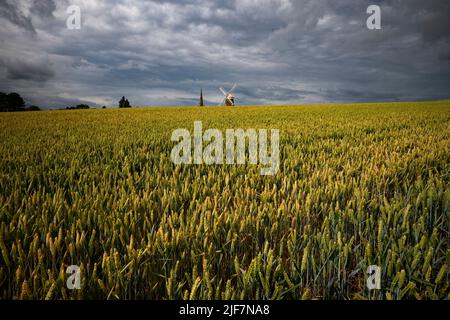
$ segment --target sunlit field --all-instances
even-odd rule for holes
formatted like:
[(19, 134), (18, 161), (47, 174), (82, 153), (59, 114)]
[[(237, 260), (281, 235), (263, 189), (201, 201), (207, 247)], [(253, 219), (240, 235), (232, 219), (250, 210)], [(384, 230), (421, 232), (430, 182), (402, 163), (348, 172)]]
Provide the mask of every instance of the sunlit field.
[[(0, 114), (0, 298), (5, 299), (441, 299), (450, 298), (449, 280), (450, 250), (450, 102), (425, 103), (285, 106), (281, 107), (148, 108), (10, 113)], [(171, 141), (171, 132), (179, 127), (192, 131), (196, 120), (202, 121), (204, 128), (280, 129), (280, 168), (276, 176), (261, 176), (259, 165), (174, 165), (169, 155), (175, 143)], [(381, 266), (381, 290), (368, 291), (366, 271), (369, 265)], [(71, 265), (81, 266), (81, 290), (68, 290), (66, 268)]]

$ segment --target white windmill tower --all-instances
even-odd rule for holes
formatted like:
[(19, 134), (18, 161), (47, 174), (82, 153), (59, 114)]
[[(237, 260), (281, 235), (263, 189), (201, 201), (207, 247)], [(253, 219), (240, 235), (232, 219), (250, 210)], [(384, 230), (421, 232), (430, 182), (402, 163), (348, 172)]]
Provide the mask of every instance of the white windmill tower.
[(226, 106), (235, 106), (235, 97), (233, 93), (233, 92), (237, 86), (235, 83), (233, 86), (228, 92), (226, 91), (221, 87), (219, 88), (222, 93), (223, 93), (224, 97), (223, 101), (222, 101), (221, 105)]

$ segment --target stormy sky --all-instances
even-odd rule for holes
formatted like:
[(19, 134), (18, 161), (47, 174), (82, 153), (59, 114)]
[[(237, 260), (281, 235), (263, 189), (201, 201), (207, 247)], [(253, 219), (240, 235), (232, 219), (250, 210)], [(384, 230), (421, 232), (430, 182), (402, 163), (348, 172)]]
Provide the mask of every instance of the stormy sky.
[[(217, 105), (222, 99), (218, 86), (230, 87), (237, 82), (237, 104), (293, 104), (333, 102), (401, 101), (450, 99), (450, 0), (444, 0), (341, 0), (176, 0), (0, 0), (0, 92), (20, 92), (28, 103), (54, 109), (85, 102), (94, 106), (116, 106), (122, 95), (126, 96), (134, 106), (196, 105), (202, 87), (208, 104)], [(381, 6), (382, 30), (367, 30), (367, 7), (373, 4)], [(67, 7), (77, 4), (81, 10), (81, 30), (71, 30), (66, 27)]]

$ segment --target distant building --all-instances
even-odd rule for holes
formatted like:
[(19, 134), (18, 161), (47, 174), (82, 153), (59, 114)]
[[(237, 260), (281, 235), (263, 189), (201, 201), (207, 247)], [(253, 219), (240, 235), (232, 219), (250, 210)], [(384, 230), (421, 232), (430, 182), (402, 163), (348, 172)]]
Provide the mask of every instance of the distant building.
[(204, 102), (202, 89), (201, 88), (200, 99), (199, 106), (202, 107), (204, 106)]

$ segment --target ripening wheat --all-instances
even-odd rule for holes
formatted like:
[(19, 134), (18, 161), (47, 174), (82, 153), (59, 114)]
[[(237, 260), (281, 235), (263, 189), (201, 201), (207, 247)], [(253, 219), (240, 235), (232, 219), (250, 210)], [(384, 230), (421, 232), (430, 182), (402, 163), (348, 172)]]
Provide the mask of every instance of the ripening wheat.
[[(450, 169), (450, 102), (437, 103), (279, 107), (203, 108), (61, 111), (0, 115), (0, 297), (4, 299), (389, 299), (449, 299)], [(197, 166), (175, 166), (170, 159), (172, 131), (177, 128), (192, 128), (195, 120), (203, 121), (204, 128), (280, 129), (281, 164), (279, 173), (272, 177), (261, 176), (259, 168), (251, 165)], [(365, 271), (370, 264), (382, 267), (382, 290), (370, 292), (366, 288)], [(69, 265), (81, 266), (82, 289), (73, 291), (66, 288), (66, 270)]]

